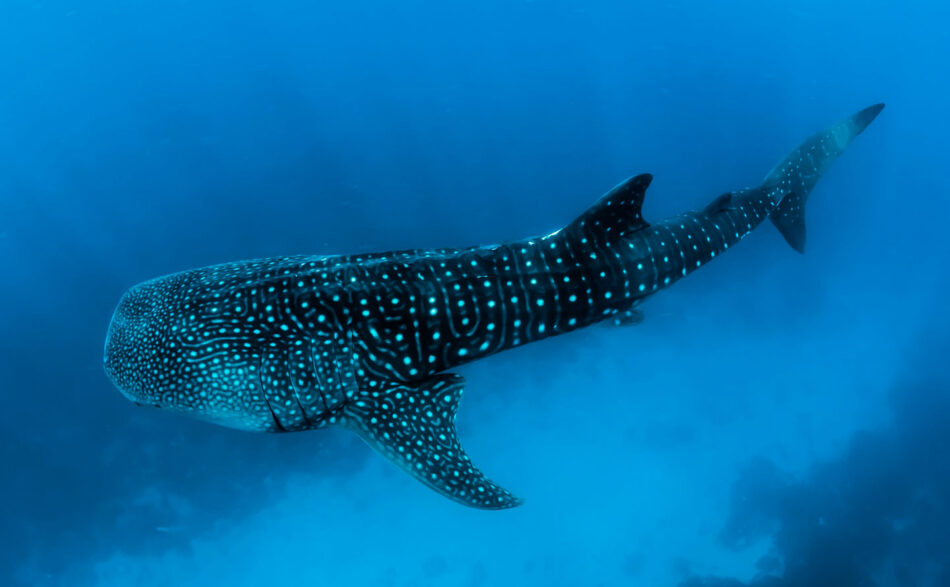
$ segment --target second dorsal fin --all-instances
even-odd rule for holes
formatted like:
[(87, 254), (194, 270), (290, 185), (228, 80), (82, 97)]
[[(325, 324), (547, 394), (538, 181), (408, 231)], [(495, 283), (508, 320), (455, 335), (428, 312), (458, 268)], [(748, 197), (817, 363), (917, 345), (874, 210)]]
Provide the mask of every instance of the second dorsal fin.
[(642, 217), (641, 211), (646, 189), (652, 181), (652, 174), (641, 174), (624, 181), (605, 194), (590, 208), (568, 226), (568, 231), (580, 231), (587, 234), (592, 234), (604, 240), (611, 240), (650, 226)]
[(730, 191), (719, 196), (707, 205), (703, 210), (703, 214), (712, 214), (732, 208), (732, 201), (733, 195)]

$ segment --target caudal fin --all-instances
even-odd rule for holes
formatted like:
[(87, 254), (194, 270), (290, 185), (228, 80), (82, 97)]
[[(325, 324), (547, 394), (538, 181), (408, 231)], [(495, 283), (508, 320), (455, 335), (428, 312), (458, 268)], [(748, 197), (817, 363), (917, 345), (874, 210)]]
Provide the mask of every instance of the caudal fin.
[(884, 108), (884, 103), (879, 103), (864, 109), (806, 140), (768, 174), (762, 186), (768, 195), (777, 205), (770, 215), (770, 219), (791, 246), (798, 252), (804, 252), (805, 234), (804, 212), (809, 193), (829, 166)]

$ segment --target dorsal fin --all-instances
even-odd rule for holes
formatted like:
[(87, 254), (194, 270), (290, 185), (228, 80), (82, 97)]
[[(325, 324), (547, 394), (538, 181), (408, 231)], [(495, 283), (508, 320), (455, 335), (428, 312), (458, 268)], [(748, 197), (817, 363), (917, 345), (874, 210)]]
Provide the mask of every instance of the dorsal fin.
[(730, 209), (732, 206), (732, 201), (733, 195), (730, 191), (719, 196), (707, 205), (703, 210), (703, 214), (712, 214)]
[(580, 231), (598, 236), (608, 241), (650, 226), (642, 217), (641, 211), (646, 189), (652, 181), (652, 174), (641, 174), (626, 180), (607, 192), (590, 208), (567, 227), (569, 231)]

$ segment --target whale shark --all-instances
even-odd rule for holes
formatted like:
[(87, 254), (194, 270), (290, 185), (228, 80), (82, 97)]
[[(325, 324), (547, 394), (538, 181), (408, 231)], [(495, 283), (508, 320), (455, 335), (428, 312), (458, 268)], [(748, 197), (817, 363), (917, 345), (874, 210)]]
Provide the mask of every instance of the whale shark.
[(644, 173), (623, 181), (572, 222), (550, 234), (495, 245), (334, 256), (291, 256), (226, 263), (172, 274), (136, 285), (123, 294), (111, 319), (104, 349), (104, 370), (121, 392), (136, 404), (158, 407), (237, 429), (270, 432), (294, 432), (336, 426), (352, 430), (383, 455), (431, 489), (462, 504), (483, 509), (505, 509), (521, 504), (521, 499), (488, 478), (470, 460), (456, 435), (455, 418), (465, 383), (451, 368), (521, 345), (605, 321), (630, 325), (642, 320), (641, 303), (726, 252), (768, 218), (794, 250), (805, 251), (805, 202), (824, 171), (883, 109), (883, 103), (862, 110), (806, 140), (770, 171), (760, 185), (721, 194), (703, 208), (650, 224), (640, 212), (652, 176)]

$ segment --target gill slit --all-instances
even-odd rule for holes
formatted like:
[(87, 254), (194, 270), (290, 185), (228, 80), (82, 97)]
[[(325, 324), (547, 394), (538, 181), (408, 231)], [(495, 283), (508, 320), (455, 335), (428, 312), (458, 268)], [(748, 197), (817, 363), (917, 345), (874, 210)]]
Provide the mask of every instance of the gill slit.
[(285, 356), (285, 364), (286, 374), (290, 382), (298, 408), (306, 428), (310, 428), (310, 420), (307, 413), (302, 404), (295, 380), (293, 369), (291, 367), (290, 362), (292, 353), (288, 350)]
[(278, 431), (283, 432), (287, 431), (280, 422), (276, 415), (276, 414), (272, 407), (263, 383), (264, 358), (264, 354), (260, 353), (260, 360), (258, 370), (258, 379), (262, 397), (272, 417), (272, 419)]

